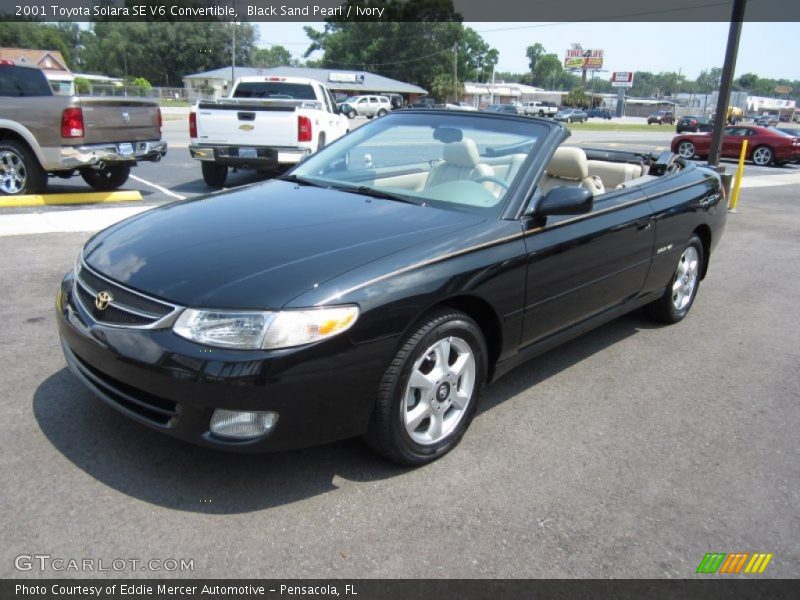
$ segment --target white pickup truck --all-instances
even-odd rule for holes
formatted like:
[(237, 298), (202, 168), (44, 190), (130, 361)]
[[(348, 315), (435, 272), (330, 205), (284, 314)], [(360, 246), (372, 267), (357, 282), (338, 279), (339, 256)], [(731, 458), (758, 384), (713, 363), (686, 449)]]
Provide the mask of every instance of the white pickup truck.
[(229, 97), (217, 100), (199, 100), (190, 113), (190, 155), (201, 162), (203, 178), (208, 186), (223, 187), (229, 169), (252, 169), (269, 172), (296, 164), (310, 154), (344, 135), (349, 129), (348, 119), (340, 114), (333, 96), (327, 87), (314, 80), (296, 77), (257, 76), (238, 78)]
[(530, 101), (524, 103), (520, 108), (521, 114), (532, 116), (549, 117), (553, 117), (559, 110), (555, 104), (545, 101)]

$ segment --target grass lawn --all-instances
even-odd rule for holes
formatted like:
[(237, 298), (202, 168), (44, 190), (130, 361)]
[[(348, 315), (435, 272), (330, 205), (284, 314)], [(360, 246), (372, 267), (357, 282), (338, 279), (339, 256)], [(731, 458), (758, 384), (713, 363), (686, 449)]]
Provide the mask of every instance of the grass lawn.
[(675, 125), (663, 124), (664, 125), (652, 124), (652, 125), (632, 123), (616, 122), (613, 119), (609, 121), (592, 121), (584, 123), (572, 123), (566, 125), (570, 130), (581, 131), (633, 131), (662, 132), (675, 132)]

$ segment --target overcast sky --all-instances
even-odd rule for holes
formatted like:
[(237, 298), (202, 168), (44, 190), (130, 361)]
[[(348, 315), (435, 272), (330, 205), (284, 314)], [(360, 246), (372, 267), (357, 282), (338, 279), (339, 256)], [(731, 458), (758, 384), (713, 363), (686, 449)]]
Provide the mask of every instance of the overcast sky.
[[(586, 49), (603, 49), (605, 58), (604, 68), (610, 71), (680, 71), (691, 79), (695, 79), (701, 70), (723, 65), (729, 23), (599, 23), (465, 23), (481, 34), (486, 41), (500, 53), (497, 71), (527, 72), (526, 47), (536, 42), (562, 57), (570, 43), (578, 42)], [(736, 74), (752, 72), (764, 77), (800, 80), (800, 23), (743, 23)], [(323, 22), (310, 23), (259, 23), (261, 30), (260, 46), (272, 43), (283, 45), (299, 58), (309, 45), (302, 25), (323, 29)], [(599, 73), (598, 76), (609, 77), (609, 73)]]

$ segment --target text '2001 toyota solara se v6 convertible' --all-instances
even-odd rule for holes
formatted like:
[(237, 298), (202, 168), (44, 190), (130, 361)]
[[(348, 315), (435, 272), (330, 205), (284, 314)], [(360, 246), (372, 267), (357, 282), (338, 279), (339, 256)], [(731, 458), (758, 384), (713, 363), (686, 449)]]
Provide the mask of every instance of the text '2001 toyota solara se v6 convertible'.
[(69, 368), (100, 398), (136, 421), (184, 440), (225, 450), (260, 451), (294, 448), (362, 435), (375, 450), (399, 463), (419, 466), (453, 449), (471, 422), (483, 386), (522, 361), (643, 304), (661, 321), (680, 322), (690, 309), (724, 225), (726, 206), (718, 175), (668, 153), (656, 156), (561, 146), (569, 131), (553, 121), (508, 115), (417, 110), (400, 111), (363, 126), (308, 158), (282, 178), (151, 210), (99, 232), (84, 247), (73, 270), (61, 283), (57, 306), (62, 344)]

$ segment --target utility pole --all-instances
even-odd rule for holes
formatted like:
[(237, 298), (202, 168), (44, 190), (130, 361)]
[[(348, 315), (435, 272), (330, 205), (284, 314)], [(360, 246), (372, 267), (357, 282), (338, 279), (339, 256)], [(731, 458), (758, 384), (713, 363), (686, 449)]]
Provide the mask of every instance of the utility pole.
[(458, 104), (458, 80), (457, 67), (458, 45), (456, 41), (453, 48), (454, 52), (454, 58), (453, 62), (454, 74), (454, 90), (455, 104)]
[(708, 159), (708, 166), (715, 168), (719, 167), (719, 162), (723, 130), (726, 125), (730, 94), (735, 68), (741, 30), (745, 12), (746, 0), (734, 0), (727, 45), (715, 115), (715, 122)]
[(231, 85), (229, 89), (229, 94), (233, 90), (233, 86), (235, 82), (235, 73), (236, 51), (236, 39), (235, 35), (236, 31), (236, 22), (232, 22), (232, 51), (231, 74)]

